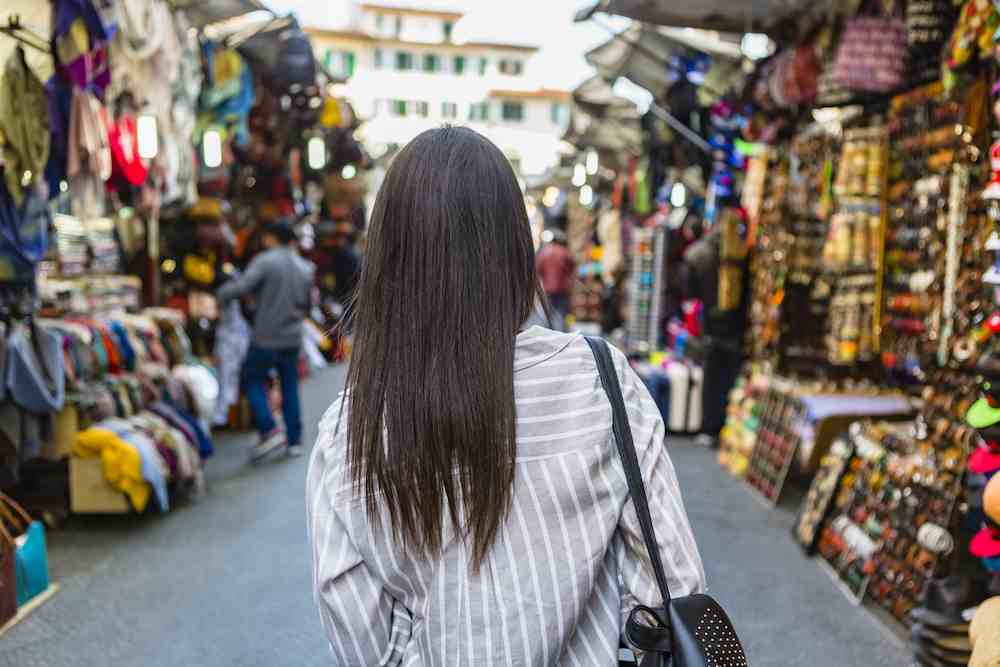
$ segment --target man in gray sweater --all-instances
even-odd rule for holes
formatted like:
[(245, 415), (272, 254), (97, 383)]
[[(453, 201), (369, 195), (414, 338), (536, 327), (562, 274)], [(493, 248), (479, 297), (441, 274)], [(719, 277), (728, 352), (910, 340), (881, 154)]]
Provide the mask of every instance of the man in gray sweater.
[[(251, 342), (244, 369), (247, 394), (255, 424), (260, 434), (260, 441), (253, 450), (252, 459), (257, 461), (286, 446), (290, 456), (302, 454), (302, 426), (300, 410), (298, 363), (303, 334), (303, 321), (309, 310), (316, 267), (297, 253), (294, 229), (290, 222), (282, 221), (265, 228), (263, 239), (265, 251), (254, 257), (243, 274), (225, 284), (218, 290), (217, 297), (221, 305), (232, 299), (252, 295), (256, 306)], [(277, 427), (268, 403), (266, 383), (272, 370), (276, 370), (280, 380), (283, 416), (287, 433)]]

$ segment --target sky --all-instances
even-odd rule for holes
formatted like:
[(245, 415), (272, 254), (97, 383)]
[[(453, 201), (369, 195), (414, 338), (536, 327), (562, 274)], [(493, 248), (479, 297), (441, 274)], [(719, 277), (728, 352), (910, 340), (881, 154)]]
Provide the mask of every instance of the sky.
[[(531, 77), (545, 86), (570, 90), (594, 73), (584, 59), (585, 52), (610, 38), (609, 34), (595, 22), (573, 23), (573, 15), (579, 8), (592, 4), (593, 0), (390, 0), (385, 4), (402, 5), (434, 9), (456, 9), (467, 14), (456, 28), (456, 36), (468, 40), (490, 40), (537, 45), (542, 48), (529, 65)], [(264, 0), (274, 11), (280, 13), (295, 12), (303, 26), (336, 28), (344, 26), (352, 0)], [(603, 22), (610, 23), (606, 16)]]

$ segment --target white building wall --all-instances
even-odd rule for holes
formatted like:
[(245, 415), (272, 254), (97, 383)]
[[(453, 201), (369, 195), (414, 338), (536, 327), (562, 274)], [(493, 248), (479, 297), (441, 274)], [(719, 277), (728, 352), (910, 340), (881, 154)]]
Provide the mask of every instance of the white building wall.
[[(403, 15), (400, 35), (407, 43), (393, 37), (395, 16), (388, 13), (383, 20), (381, 36), (372, 41), (314, 34), (313, 40), (318, 56), (322, 58), (327, 49), (352, 51), (355, 55), (355, 73), (344, 86), (343, 94), (351, 100), (360, 116), (366, 121), (362, 128), (363, 139), (372, 148), (390, 144), (402, 145), (424, 130), (446, 123), (466, 125), (488, 136), (509, 156), (516, 159), (525, 175), (540, 175), (558, 160), (557, 150), (565, 126), (551, 123), (551, 105), (557, 99), (517, 98), (523, 105), (524, 115), (522, 122), (508, 122), (501, 119), (502, 99), (490, 98), (490, 90), (529, 91), (539, 88), (526, 74), (515, 76), (498, 73), (500, 61), (506, 59), (521, 61), (526, 71), (531, 53), (520, 49), (476, 48), (444, 42), (444, 19), (410, 15)], [(428, 103), (428, 117), (415, 117), (411, 106), (406, 117), (396, 116), (392, 104), (394, 100)], [(374, 12), (363, 12), (355, 27), (372, 37), (379, 35)], [(470, 106), (489, 102), (489, 121), (469, 120)], [(413, 56), (413, 70), (396, 71), (396, 56), (402, 50)], [(422, 72), (424, 54), (439, 56), (440, 72)], [(456, 118), (445, 118), (442, 114), (443, 102), (457, 104)], [(454, 73), (454, 58), (457, 54), (465, 57), (465, 71), (461, 74)], [(375, 49), (382, 51), (382, 67), (376, 67)], [(480, 74), (480, 58), (486, 58), (486, 75)]]

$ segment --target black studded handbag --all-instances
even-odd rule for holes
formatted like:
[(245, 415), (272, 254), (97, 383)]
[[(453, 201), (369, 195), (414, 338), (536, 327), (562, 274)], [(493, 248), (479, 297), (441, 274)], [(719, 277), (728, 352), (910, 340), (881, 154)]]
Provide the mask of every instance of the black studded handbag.
[(640, 605), (630, 611), (624, 630), (624, 638), (630, 648), (641, 652), (640, 667), (746, 667), (748, 663), (743, 648), (728, 616), (716, 600), (702, 593), (678, 598), (671, 597), (656, 540), (645, 489), (620, 386), (607, 343), (603, 339), (586, 337), (595, 357), (603, 387), (612, 406), (614, 436), (624, 468), (630, 493), (664, 605), (656, 609)]

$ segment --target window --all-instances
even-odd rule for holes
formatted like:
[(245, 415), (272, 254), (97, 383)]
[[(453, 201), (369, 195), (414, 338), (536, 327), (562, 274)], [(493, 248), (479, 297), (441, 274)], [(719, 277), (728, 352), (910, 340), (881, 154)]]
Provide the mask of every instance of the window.
[(423, 70), (426, 72), (439, 72), (441, 69), (441, 65), (439, 56), (435, 54), (425, 54), (423, 57)]
[(341, 66), (340, 70), (342, 75), (348, 79), (354, 75), (356, 64), (356, 57), (354, 53), (349, 51), (341, 52)]
[(413, 54), (401, 51), (396, 53), (396, 70), (401, 71), (408, 71), (413, 69)]
[(466, 61), (464, 56), (459, 55), (454, 57), (453, 62), (453, 73), (457, 75), (464, 74)]
[(565, 117), (566, 107), (559, 103), (552, 103), (550, 113), (551, 123), (558, 125), (565, 122)]
[(355, 69), (355, 53), (348, 51), (335, 51), (329, 48), (325, 53), (323, 59), (323, 64), (326, 69), (335, 75), (346, 78), (353, 76)]
[(396, 15), (394, 23), (394, 30), (393, 35), (398, 38), (402, 32), (403, 24), (402, 26), (403, 20), (401, 15)]
[(481, 76), (486, 74), (488, 66), (488, 59), (484, 57), (479, 59), (479, 73)]
[(487, 102), (472, 104), (469, 111), (469, 121), (482, 121), (484, 122), (489, 120), (489, 103)]
[(429, 111), (429, 106), (428, 102), (424, 101), (418, 101), (413, 103), (414, 112), (416, 116), (424, 118), (428, 117)]
[(375, 14), (375, 22), (376, 32), (380, 34), (384, 34), (385, 28), (385, 16), (381, 14)]
[(502, 101), (501, 116), (504, 121), (515, 122), (519, 122), (523, 121), (524, 115), (524, 106), (522, 102)]
[(451, 21), (447, 21), (443, 23), (443, 28), (444, 40), (450, 42), (452, 39), (454, 25)]
[(442, 102), (441, 113), (442, 118), (447, 119), (455, 119), (458, 114), (458, 108), (456, 103), (452, 102)]
[(402, 100), (392, 100), (391, 105), (393, 115), (401, 117), (405, 117), (407, 114), (407, 105), (406, 101)]
[(381, 48), (376, 48), (374, 52), (374, 65), (375, 69), (381, 69), (384, 65), (384, 54)]
[(499, 62), (498, 67), (500, 74), (517, 76), (523, 74), (523, 64), (521, 60), (504, 59)]

